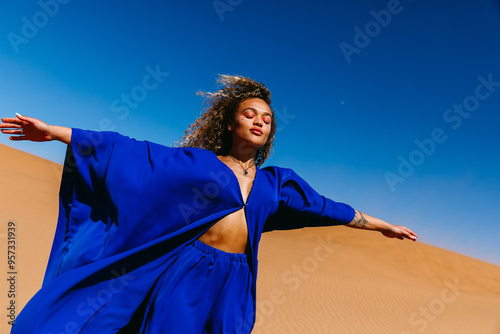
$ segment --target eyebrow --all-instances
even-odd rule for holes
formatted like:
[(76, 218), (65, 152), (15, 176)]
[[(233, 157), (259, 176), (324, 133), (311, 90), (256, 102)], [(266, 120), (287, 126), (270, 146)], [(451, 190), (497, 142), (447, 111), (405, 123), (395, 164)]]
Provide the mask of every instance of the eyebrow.
[[(261, 113), (262, 112), (260, 112), (256, 109), (252, 107), (247, 107), (249, 108), (244, 108), (246, 109), (242, 110), (242, 113), (246, 111), (247, 110), (251, 110), (257, 113)], [(266, 111), (267, 112), (263, 112), (262, 114), (265, 116), (266, 115), (272, 116), (270, 117), (274, 116), (270, 113)]]

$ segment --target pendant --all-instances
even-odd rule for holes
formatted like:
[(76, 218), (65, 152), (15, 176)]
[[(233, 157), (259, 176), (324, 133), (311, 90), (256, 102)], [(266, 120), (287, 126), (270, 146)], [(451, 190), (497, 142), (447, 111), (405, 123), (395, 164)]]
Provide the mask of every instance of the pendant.
[(248, 172), (248, 170), (244, 170), (244, 171), (243, 175), (246, 176), (247, 176)]

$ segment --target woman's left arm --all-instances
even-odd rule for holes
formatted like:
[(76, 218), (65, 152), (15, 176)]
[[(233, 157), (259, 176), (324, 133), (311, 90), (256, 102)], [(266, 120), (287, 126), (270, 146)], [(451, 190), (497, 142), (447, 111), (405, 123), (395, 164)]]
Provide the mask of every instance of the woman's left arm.
[(406, 238), (411, 240), (416, 241), (418, 237), (413, 231), (404, 226), (394, 225), (388, 223), (382, 220), (368, 215), (355, 210), (355, 216), (353, 220), (344, 226), (356, 228), (378, 231), (382, 233), (385, 236), (391, 238), (397, 238), (402, 240)]

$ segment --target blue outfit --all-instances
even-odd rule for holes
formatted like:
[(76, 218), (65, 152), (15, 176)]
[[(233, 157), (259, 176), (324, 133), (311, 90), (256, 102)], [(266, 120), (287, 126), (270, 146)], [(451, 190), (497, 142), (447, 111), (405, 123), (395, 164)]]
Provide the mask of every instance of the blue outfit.
[(157, 289), (150, 300), (150, 307), (144, 320), (143, 329), (139, 332), (156, 333), (246, 333), (250, 330), (251, 326), (242, 322), (246, 314), (252, 314), (254, 305), (251, 292), (252, 278), (245, 254), (226, 253), (196, 240), (185, 248), (172, 267), (163, 274), (156, 285)]
[[(249, 197), (244, 203), (237, 177), (213, 152), (197, 148), (171, 148), (145, 141), (138, 141), (113, 132), (98, 132), (72, 129), (72, 139), (65, 161), (60, 191), (59, 216), (52, 248), (42, 287), (19, 314), (11, 334), (42, 333), (250, 333), (255, 320), (257, 264), (258, 247), (262, 233), (269, 230), (302, 228), (308, 226), (328, 226), (348, 223), (355, 217), (351, 206), (322, 197), (292, 170), (276, 167), (258, 168)], [(246, 255), (226, 253), (196, 240), (222, 217), (243, 208), (247, 219), (249, 251)]]

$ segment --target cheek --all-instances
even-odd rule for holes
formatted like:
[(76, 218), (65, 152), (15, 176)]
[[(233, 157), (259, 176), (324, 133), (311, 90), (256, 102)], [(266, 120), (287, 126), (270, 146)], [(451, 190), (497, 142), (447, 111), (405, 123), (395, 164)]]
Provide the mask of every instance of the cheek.
[(247, 126), (249, 122), (250, 124), (252, 120), (245, 117), (242, 117), (238, 119), (233, 124), (237, 127)]
[(271, 124), (267, 124), (265, 127), (265, 132), (269, 135), (271, 132)]
[(267, 127), (266, 128), (264, 131), (265, 143), (266, 141), (266, 144), (269, 139), (271, 131), (271, 126)]

